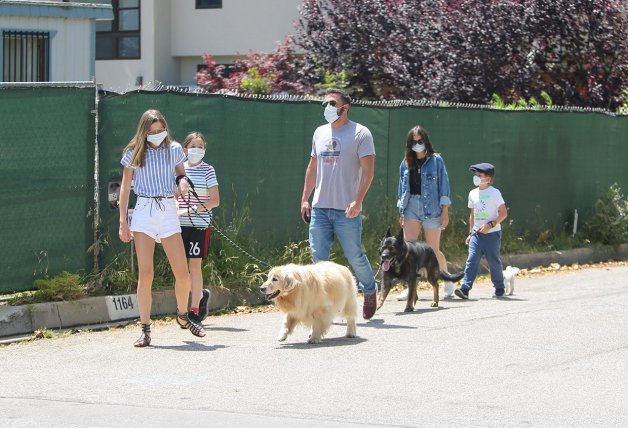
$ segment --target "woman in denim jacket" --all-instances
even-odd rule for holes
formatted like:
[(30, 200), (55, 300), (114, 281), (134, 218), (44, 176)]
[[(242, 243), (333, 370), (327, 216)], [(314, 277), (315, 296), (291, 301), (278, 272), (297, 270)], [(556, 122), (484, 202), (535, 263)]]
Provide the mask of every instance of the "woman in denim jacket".
[[(441, 271), (447, 271), (447, 263), (444, 255), (440, 250), (440, 238), (441, 232), (449, 223), (448, 209), (451, 204), (449, 180), (444, 161), (440, 155), (436, 154), (426, 130), (417, 125), (408, 132), (405, 148), (405, 157), (400, 166), (400, 175), (397, 206), (400, 213), (400, 223), (403, 229), (405, 240), (418, 240), (421, 230), (424, 229), (424, 239), (433, 249), (436, 254)], [(454, 288), (452, 283), (446, 282), (445, 287), (445, 297), (451, 297)], [(405, 296), (399, 295), (399, 299), (406, 300)]]

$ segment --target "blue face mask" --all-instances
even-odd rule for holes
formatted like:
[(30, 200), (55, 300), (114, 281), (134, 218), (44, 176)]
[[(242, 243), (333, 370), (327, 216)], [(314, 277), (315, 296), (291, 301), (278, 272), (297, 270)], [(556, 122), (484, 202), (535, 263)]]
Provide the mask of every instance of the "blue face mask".
[(147, 141), (154, 145), (159, 146), (163, 142), (167, 135), (167, 131), (165, 130), (157, 134), (151, 134), (147, 135)]
[(328, 123), (332, 123), (339, 119), (341, 117), (338, 115), (338, 111), (337, 108), (330, 103), (325, 107), (324, 112), (324, 116)]
[(476, 175), (474, 175), (473, 178), (473, 185), (477, 187), (486, 182), (486, 180)]
[(425, 149), (425, 144), (415, 144), (412, 146), (412, 150), (417, 153), (420, 153), (424, 151)]
[(188, 161), (193, 164), (195, 164), (201, 161), (204, 156), (205, 152), (205, 150), (201, 148), (190, 148), (187, 153)]

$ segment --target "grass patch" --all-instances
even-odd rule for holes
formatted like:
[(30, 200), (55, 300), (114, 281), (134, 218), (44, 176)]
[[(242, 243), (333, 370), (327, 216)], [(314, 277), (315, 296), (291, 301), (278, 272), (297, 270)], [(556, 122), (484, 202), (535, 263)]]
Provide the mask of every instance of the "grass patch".
[[(312, 261), (308, 241), (291, 242), (279, 247), (271, 243), (255, 241), (251, 232), (250, 209), (232, 210), (238, 215), (220, 229), (227, 239), (216, 230), (212, 230), (212, 243), (209, 257), (203, 264), (203, 278), (205, 284), (230, 290), (245, 289), (254, 291), (265, 279), (268, 268), (265, 263), (275, 266), (290, 263), (307, 264)], [(539, 232), (518, 231), (514, 219), (507, 219), (502, 226), (502, 255), (509, 255), (544, 252), (608, 244), (622, 243), (628, 241), (628, 199), (622, 195), (618, 185), (614, 184), (596, 203), (594, 215), (574, 237), (564, 227), (543, 230)], [(36, 291), (18, 293), (8, 298), (9, 304), (19, 304), (76, 299), (89, 295), (113, 295), (135, 293), (137, 284), (137, 263), (132, 254), (131, 246), (126, 246), (98, 274), (91, 274), (82, 279), (79, 275), (64, 272), (56, 277), (35, 281)], [(466, 260), (468, 249), (464, 243), (468, 233), (468, 214), (451, 211), (449, 225), (441, 234), (441, 248), (449, 263), (462, 268)], [(395, 209), (383, 218), (375, 220), (366, 214), (363, 219), (363, 246), (374, 271), (378, 269), (379, 260), (378, 247), (388, 228), (395, 234), (400, 230), (399, 218)], [(161, 245), (155, 248), (153, 290), (172, 288), (174, 281), (170, 266)], [(330, 260), (349, 265), (339, 245), (336, 241), (331, 249)], [(232, 241), (257, 259), (252, 258), (233, 245)]]

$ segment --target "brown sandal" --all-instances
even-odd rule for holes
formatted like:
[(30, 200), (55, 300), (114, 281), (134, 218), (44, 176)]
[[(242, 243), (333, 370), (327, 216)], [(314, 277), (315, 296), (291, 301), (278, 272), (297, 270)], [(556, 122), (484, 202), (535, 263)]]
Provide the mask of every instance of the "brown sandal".
[(142, 333), (139, 339), (136, 340), (134, 344), (135, 347), (146, 347), (150, 345), (151, 341), (151, 335), (150, 337), (151, 331), (150, 324), (142, 324)]
[[(190, 312), (185, 313), (178, 313), (177, 316), (176, 321), (181, 328), (188, 329), (194, 335), (198, 337), (205, 337), (206, 333), (200, 321), (196, 315)], [(180, 321), (183, 320), (183, 322)]]

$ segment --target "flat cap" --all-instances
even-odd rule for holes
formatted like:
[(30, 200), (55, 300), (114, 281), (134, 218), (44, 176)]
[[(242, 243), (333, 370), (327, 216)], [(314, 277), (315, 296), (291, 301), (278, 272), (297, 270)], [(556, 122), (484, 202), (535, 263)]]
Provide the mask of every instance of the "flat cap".
[(493, 177), (495, 172), (495, 169), (493, 165), (489, 163), (477, 163), (479, 164), (470, 165), (469, 170), (475, 172), (480, 172), (490, 176)]

